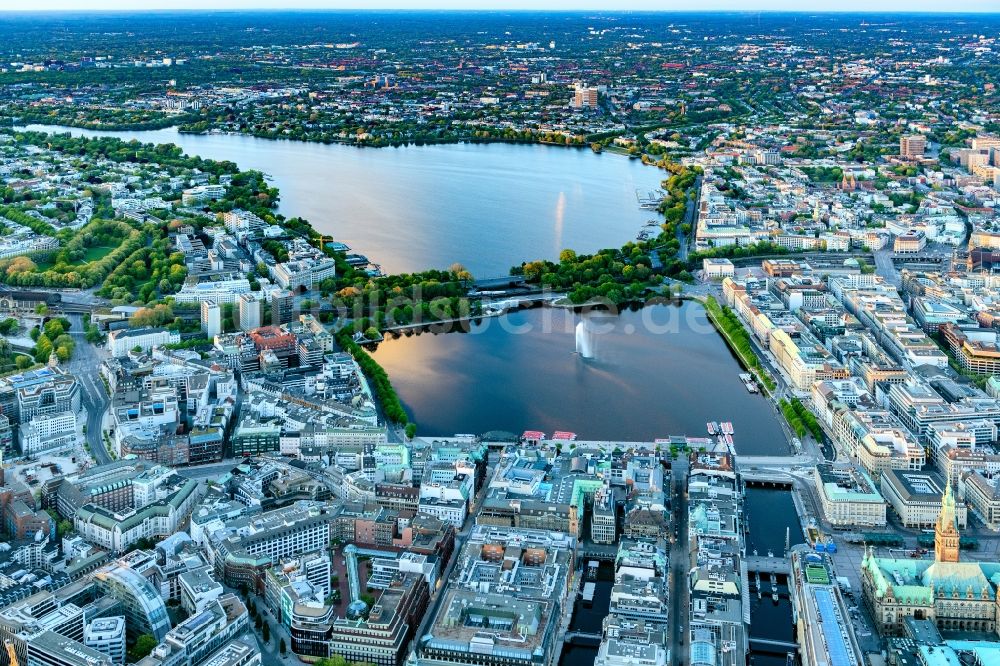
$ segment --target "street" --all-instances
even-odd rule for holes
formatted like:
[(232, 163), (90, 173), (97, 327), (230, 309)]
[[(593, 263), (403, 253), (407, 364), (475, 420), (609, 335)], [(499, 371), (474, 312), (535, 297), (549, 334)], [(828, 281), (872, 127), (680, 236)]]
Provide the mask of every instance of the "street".
[(902, 286), (902, 280), (900, 274), (894, 263), (892, 258), (893, 254), (891, 248), (880, 250), (874, 253), (874, 257), (876, 265), (876, 273), (898, 289)]
[(67, 318), (71, 323), (70, 333), (76, 342), (76, 346), (72, 359), (65, 364), (67, 370), (80, 380), (81, 390), (81, 405), (87, 413), (86, 426), (86, 438), (91, 454), (99, 465), (112, 462), (112, 458), (105, 445), (103, 438), (103, 425), (105, 416), (110, 403), (104, 384), (99, 375), (99, 369), (102, 359), (101, 353), (96, 347), (84, 340), (83, 317), (79, 314), (67, 314)]
[(669, 628), (669, 663), (679, 665), (686, 663), (685, 635), (689, 612), (687, 574), (690, 567), (688, 533), (688, 514), (686, 484), (689, 464), (686, 457), (681, 456), (672, 462), (671, 475), (671, 511), (674, 528), (675, 539), (670, 548), (668, 561), (669, 571), (670, 616), (673, 620)]

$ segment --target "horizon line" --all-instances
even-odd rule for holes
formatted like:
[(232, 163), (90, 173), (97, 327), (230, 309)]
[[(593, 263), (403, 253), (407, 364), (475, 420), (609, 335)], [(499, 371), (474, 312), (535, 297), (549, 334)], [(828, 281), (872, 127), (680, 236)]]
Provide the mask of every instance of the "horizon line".
[(877, 14), (893, 16), (918, 15), (951, 16), (970, 15), (1000, 15), (1000, 10), (971, 8), (959, 10), (938, 9), (825, 9), (817, 10), (761, 8), (667, 9), (635, 8), (572, 8), (558, 7), (540, 8), (518, 7), (509, 8), (499, 7), (350, 7), (280, 6), (241, 8), (226, 6), (188, 7), (164, 7), (135, 8), (87, 8), (7, 9), (0, 7), (0, 14), (109, 14), (200, 13), (221, 12), (238, 14), (257, 13), (290, 13), (295, 12), (340, 13), (350, 12), (365, 13), (395, 12), (472, 13), (552, 13), (571, 14), (575, 13), (632, 14), (743, 14), (806, 15), (868, 15)]

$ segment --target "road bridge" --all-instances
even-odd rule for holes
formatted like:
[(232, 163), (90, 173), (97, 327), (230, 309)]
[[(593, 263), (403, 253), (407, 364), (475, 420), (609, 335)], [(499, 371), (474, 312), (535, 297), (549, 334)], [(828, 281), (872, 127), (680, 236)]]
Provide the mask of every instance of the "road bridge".
[(741, 472), (741, 477), (746, 486), (788, 488), (794, 485), (791, 477), (786, 473), (778, 470), (770, 469), (765, 469), (760, 471), (746, 472)]
[(817, 464), (817, 456), (806, 454), (799, 454), (792, 456), (738, 456), (737, 460), (737, 464), (741, 472), (753, 472), (750, 468), (754, 467), (761, 468), (789, 468), (795, 466), (809, 466)]
[(516, 288), (524, 288), (528, 282), (524, 276), (517, 276), (509, 275), (504, 276), (476, 279), (472, 285), (474, 289), (479, 291), (486, 290), (504, 290)]
[(791, 566), (790, 561), (782, 557), (773, 557), (751, 555), (744, 558), (748, 573), (752, 573), (779, 574), (790, 575), (791, 571)]
[(617, 547), (603, 547), (597, 544), (589, 543), (583, 546), (579, 549), (578, 560), (584, 560), (607, 561), (614, 562), (617, 556)]
[(565, 634), (564, 638), (566, 642), (573, 643), (580, 645), (599, 645), (602, 640), (602, 635), (599, 633), (591, 633), (580, 631), (570, 631)]
[(749, 641), (751, 649), (755, 648), (764, 652), (780, 654), (795, 653), (798, 649), (797, 643), (793, 642), (779, 640), (750, 637)]

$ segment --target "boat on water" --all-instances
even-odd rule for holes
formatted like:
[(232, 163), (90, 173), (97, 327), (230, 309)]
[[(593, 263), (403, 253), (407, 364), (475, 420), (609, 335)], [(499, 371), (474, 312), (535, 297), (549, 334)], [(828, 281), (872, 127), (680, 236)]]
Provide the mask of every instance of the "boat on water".
[(716, 433), (716, 424), (712, 422), (709, 422), (705, 425), (707, 425), (707, 431), (709, 435), (715, 435)]
[(759, 387), (753, 378), (751, 374), (747, 373), (740, 373), (738, 376), (743, 383), (747, 390), (751, 393), (756, 393), (759, 391)]
[(724, 436), (724, 440), (727, 445), (733, 445), (733, 439), (731, 435), (729, 434), (725, 434)]
[(723, 433), (728, 435), (734, 433), (733, 426), (731, 422), (723, 422), (721, 425), (721, 429)]

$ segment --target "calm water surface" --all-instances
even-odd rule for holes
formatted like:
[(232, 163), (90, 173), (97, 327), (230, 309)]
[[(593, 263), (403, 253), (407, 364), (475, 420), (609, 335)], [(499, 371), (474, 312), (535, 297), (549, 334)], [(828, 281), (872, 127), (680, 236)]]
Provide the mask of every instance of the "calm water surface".
[(482, 433), (496, 429), (518, 433), (528, 429), (573, 431), (583, 440), (649, 441), (673, 434), (706, 436), (706, 421), (733, 421), (736, 452), (748, 454), (783, 454), (789, 450), (773, 409), (764, 397), (749, 394), (737, 377), (740, 368), (695, 302), (681, 305), (657, 305), (616, 317), (592, 316), (594, 357), (586, 360), (576, 353), (575, 326), (581, 316), (560, 309), (540, 308), (515, 312), (501, 318), (487, 319), (467, 333), (424, 334), (387, 340), (378, 345), (373, 357), (387, 370), (406, 408), (412, 413), (422, 434)]
[[(281, 212), (308, 219), (317, 229), (351, 245), (390, 272), (410, 271), (462, 262), (479, 277), (506, 274), (511, 265), (531, 258), (555, 258), (563, 247), (586, 251), (620, 245), (633, 238), (652, 214), (638, 209), (635, 192), (659, 186), (661, 171), (618, 156), (536, 145), (476, 144), (370, 149), (225, 135), (184, 135), (173, 129), (139, 132), (96, 132), (73, 129), (75, 135), (104, 135), (155, 143), (174, 142), (189, 154), (236, 162), (240, 167), (265, 171), (281, 190)], [(787, 445), (774, 412), (765, 399), (747, 393), (737, 378), (739, 367), (697, 305), (659, 306), (601, 321), (593, 340), (594, 358), (574, 354), (576, 314), (553, 318), (553, 310), (531, 310), (485, 321), (465, 334), (421, 335), (383, 342), (375, 353), (425, 434), (567, 429), (583, 438), (645, 441), (673, 434), (705, 435), (705, 421), (733, 421), (737, 451), (749, 454), (787, 453)], [(67, 129), (33, 125), (31, 129), (63, 132)]]
[[(779, 556), (784, 552), (785, 533), (787, 527), (791, 546), (805, 542), (801, 526), (790, 491), (785, 490), (754, 488), (746, 488), (744, 506), (749, 525), (749, 532), (747, 536), (747, 553), (751, 555), (756, 548), (760, 555), (766, 555), (769, 549)], [(779, 576), (779, 600), (776, 604), (771, 597), (771, 588), (769, 576), (761, 575), (763, 595), (759, 599), (755, 591), (751, 595), (751, 637), (790, 642), (795, 642), (795, 629), (793, 624), (792, 609), (786, 577)], [(751, 666), (783, 666), (786, 662), (785, 656), (756, 649), (751, 653)], [(750, 580), (751, 588), (756, 584), (752, 574)]]
[(587, 252), (619, 246), (632, 239), (655, 214), (638, 208), (636, 190), (647, 192), (659, 186), (665, 172), (618, 155), (597, 155), (589, 150), (536, 145), (494, 144), (460, 144), (371, 149), (293, 141), (279, 141), (234, 135), (191, 135), (169, 130), (104, 132), (30, 124), (29, 129), (177, 144), (188, 154), (234, 162), (244, 169), (256, 169), (270, 175), (281, 193), (280, 212), (307, 219), (318, 230), (352, 246), (390, 273), (447, 267), (459, 261), (478, 277), (505, 276), (513, 265), (539, 258), (556, 259), (563, 248)]
[(790, 491), (782, 490), (752, 487), (746, 489), (744, 503), (745, 512), (749, 520), (749, 532), (746, 539), (746, 552), (752, 555), (755, 549), (760, 556), (765, 556), (769, 550), (779, 556), (783, 554), (787, 527), (791, 547), (805, 542), (799, 518)]

